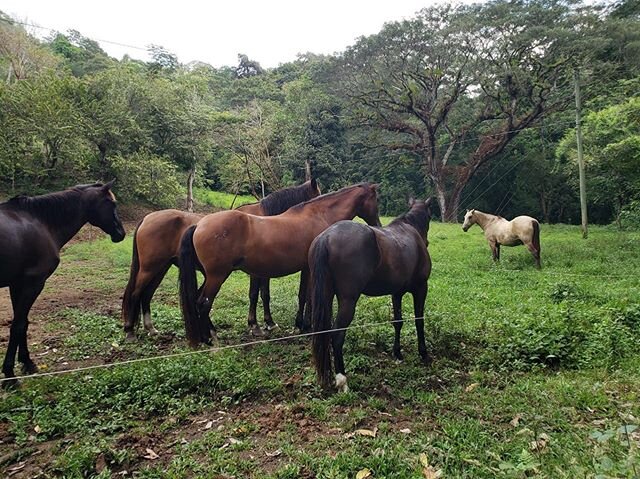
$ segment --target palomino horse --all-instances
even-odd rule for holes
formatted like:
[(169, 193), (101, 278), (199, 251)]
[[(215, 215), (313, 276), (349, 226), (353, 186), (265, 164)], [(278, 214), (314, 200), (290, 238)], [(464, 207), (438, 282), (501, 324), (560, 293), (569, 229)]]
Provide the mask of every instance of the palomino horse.
[[(100, 228), (111, 236), (113, 243), (124, 240), (125, 232), (117, 214), (115, 197), (110, 190), (113, 182), (105, 184), (79, 185), (64, 191), (35, 197), (18, 196), (0, 205), (0, 287), (9, 287), (14, 312), (7, 351), (2, 370), (7, 378), (13, 378), (16, 352), (26, 375), (38, 371), (30, 357), (27, 344), (28, 314), (34, 302), (41, 292), (48, 277), (52, 274), (59, 264), (59, 251), (78, 231), (87, 222)], [(9, 381), (5, 384), (14, 385), (16, 381)]]
[[(170, 209), (150, 213), (144, 218), (135, 231), (133, 242), (133, 251), (129, 281), (123, 294), (122, 315), (127, 340), (135, 340), (134, 328), (139, 321), (141, 309), (145, 330), (150, 334), (156, 334), (151, 318), (150, 302), (155, 292), (171, 265), (178, 265), (177, 260), (179, 252), (180, 239), (186, 230), (202, 219), (203, 215)], [(321, 195), (315, 178), (300, 185), (288, 188), (271, 193), (259, 202), (241, 206), (236, 210), (259, 216), (270, 216), (280, 214), (295, 205)], [(257, 335), (262, 334), (256, 320), (256, 310), (259, 291), (262, 298), (267, 331), (277, 327), (272, 318), (270, 306), (269, 279), (250, 278), (250, 305), (248, 322), (252, 332)], [(304, 305), (303, 301), (297, 314), (301, 316)]]
[[(195, 226), (190, 227), (182, 238), (180, 252), (180, 297), (187, 336), (192, 346), (215, 339), (215, 330), (209, 319), (209, 313), (220, 288), (233, 270), (241, 270), (251, 275), (263, 278), (281, 277), (301, 271), (301, 289), (305, 291), (308, 276), (307, 253), (312, 240), (333, 223), (358, 216), (370, 224), (379, 225), (377, 201), (377, 185), (361, 183), (316, 198), (291, 208), (281, 215), (266, 217), (258, 217), (233, 210), (208, 215)], [(196, 272), (197, 265), (201, 266), (205, 279), (204, 283), (198, 294)], [(300, 317), (296, 326), (303, 329)]]
[(465, 232), (474, 224), (478, 224), (483, 231), (486, 238), (492, 250), (494, 261), (498, 261), (500, 257), (500, 245), (513, 246), (525, 244), (534, 257), (538, 270), (541, 266), (540, 259), (540, 251), (539, 222), (534, 218), (527, 216), (519, 216), (510, 221), (499, 216), (493, 215), (473, 209), (467, 210), (462, 227)]
[[(396, 358), (401, 361), (400, 334), (403, 322), (401, 304), (404, 293), (412, 293), (419, 353), (425, 364), (430, 362), (424, 335), (424, 309), (427, 293), (427, 283), (431, 270), (431, 261), (427, 246), (427, 236), (431, 214), (430, 208), (431, 198), (426, 201), (412, 201), (410, 210), (383, 228), (374, 228), (352, 222), (341, 221), (328, 228), (314, 240), (309, 251), (309, 263), (311, 279), (311, 311), (314, 335), (312, 342), (313, 356), (319, 380), (323, 387), (328, 387), (332, 379), (331, 349), (333, 349), (336, 374), (335, 385), (343, 391), (348, 391), (343, 355), (343, 347), (346, 331), (353, 319), (357, 302), (361, 294), (372, 296), (392, 295), (395, 336), (393, 351)], [(332, 307), (334, 295), (338, 301), (338, 311), (334, 327), (341, 330), (330, 333), (322, 333), (332, 328)]]

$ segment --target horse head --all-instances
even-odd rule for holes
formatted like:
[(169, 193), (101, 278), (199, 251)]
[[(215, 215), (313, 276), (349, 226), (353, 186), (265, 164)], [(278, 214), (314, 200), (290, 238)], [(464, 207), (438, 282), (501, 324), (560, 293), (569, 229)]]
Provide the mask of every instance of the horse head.
[(361, 217), (369, 226), (382, 226), (379, 218), (378, 203), (377, 201), (379, 185), (377, 184), (363, 183), (359, 185), (363, 190), (363, 198), (359, 205), (358, 211), (356, 212), (356, 216)]
[(116, 199), (111, 189), (116, 179), (104, 184), (98, 183), (83, 187), (83, 198), (87, 207), (87, 215), (89, 223), (102, 229), (105, 233), (109, 234), (113, 242), (121, 242), (125, 237), (125, 230), (118, 216), (116, 205)]
[(475, 222), (474, 216), (473, 216), (475, 212), (475, 208), (471, 210), (467, 210), (465, 214), (464, 221), (462, 227), (463, 231), (466, 232)]

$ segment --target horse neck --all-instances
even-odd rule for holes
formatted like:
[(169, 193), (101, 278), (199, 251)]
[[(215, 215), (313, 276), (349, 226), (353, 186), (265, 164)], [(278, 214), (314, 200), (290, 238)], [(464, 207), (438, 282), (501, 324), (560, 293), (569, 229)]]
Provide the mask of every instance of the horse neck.
[(338, 221), (345, 220), (350, 220), (355, 217), (361, 200), (361, 188), (356, 187), (342, 192), (338, 192), (321, 199), (308, 203), (308, 205), (313, 205), (316, 216), (323, 218), (328, 224), (332, 224)]
[(486, 213), (481, 212), (476, 210), (474, 213), (474, 218), (476, 223), (484, 230), (488, 224), (498, 218), (497, 216)]
[(63, 193), (54, 201), (49, 201), (42, 197), (29, 198), (30, 204), (26, 208), (32, 216), (36, 217), (39, 221), (45, 225), (51, 235), (55, 240), (59, 248), (65, 245), (80, 229), (87, 221), (86, 209), (80, 192), (73, 191)]

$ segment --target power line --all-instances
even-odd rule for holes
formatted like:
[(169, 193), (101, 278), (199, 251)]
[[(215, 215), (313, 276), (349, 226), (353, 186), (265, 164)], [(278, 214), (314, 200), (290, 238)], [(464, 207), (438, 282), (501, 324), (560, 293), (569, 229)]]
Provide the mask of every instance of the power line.
[[(9, 20), (4, 18), (0, 18), (0, 21), (13, 25), (15, 24), (34, 28), (42, 30), (46, 30), (52, 32), (59, 32), (59, 30), (54, 28), (40, 26), (40, 25), (14, 20)], [(95, 38), (89, 38), (94, 41), (138, 50), (143, 51), (148, 53), (148, 48), (132, 45), (115, 41)]]

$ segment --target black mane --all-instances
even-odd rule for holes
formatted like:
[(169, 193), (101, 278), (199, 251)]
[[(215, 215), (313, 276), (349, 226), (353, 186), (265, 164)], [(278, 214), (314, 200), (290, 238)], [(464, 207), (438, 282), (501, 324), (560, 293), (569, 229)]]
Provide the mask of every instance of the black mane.
[(100, 185), (99, 183), (94, 185), (79, 185), (66, 190), (32, 197), (24, 195), (19, 195), (12, 198), (0, 206), (15, 211), (25, 211), (47, 223), (54, 225), (59, 225), (68, 221), (70, 207), (76, 208), (80, 201), (81, 192), (87, 188)]
[(268, 195), (260, 201), (263, 212), (266, 216), (278, 215), (284, 212), (293, 206), (313, 198), (314, 190), (309, 182), (305, 183), (276, 191)]
[(401, 223), (409, 224), (417, 230), (421, 234), (427, 234), (431, 216), (430, 207), (420, 200), (418, 202), (407, 212), (395, 218), (389, 225), (390, 226)]

